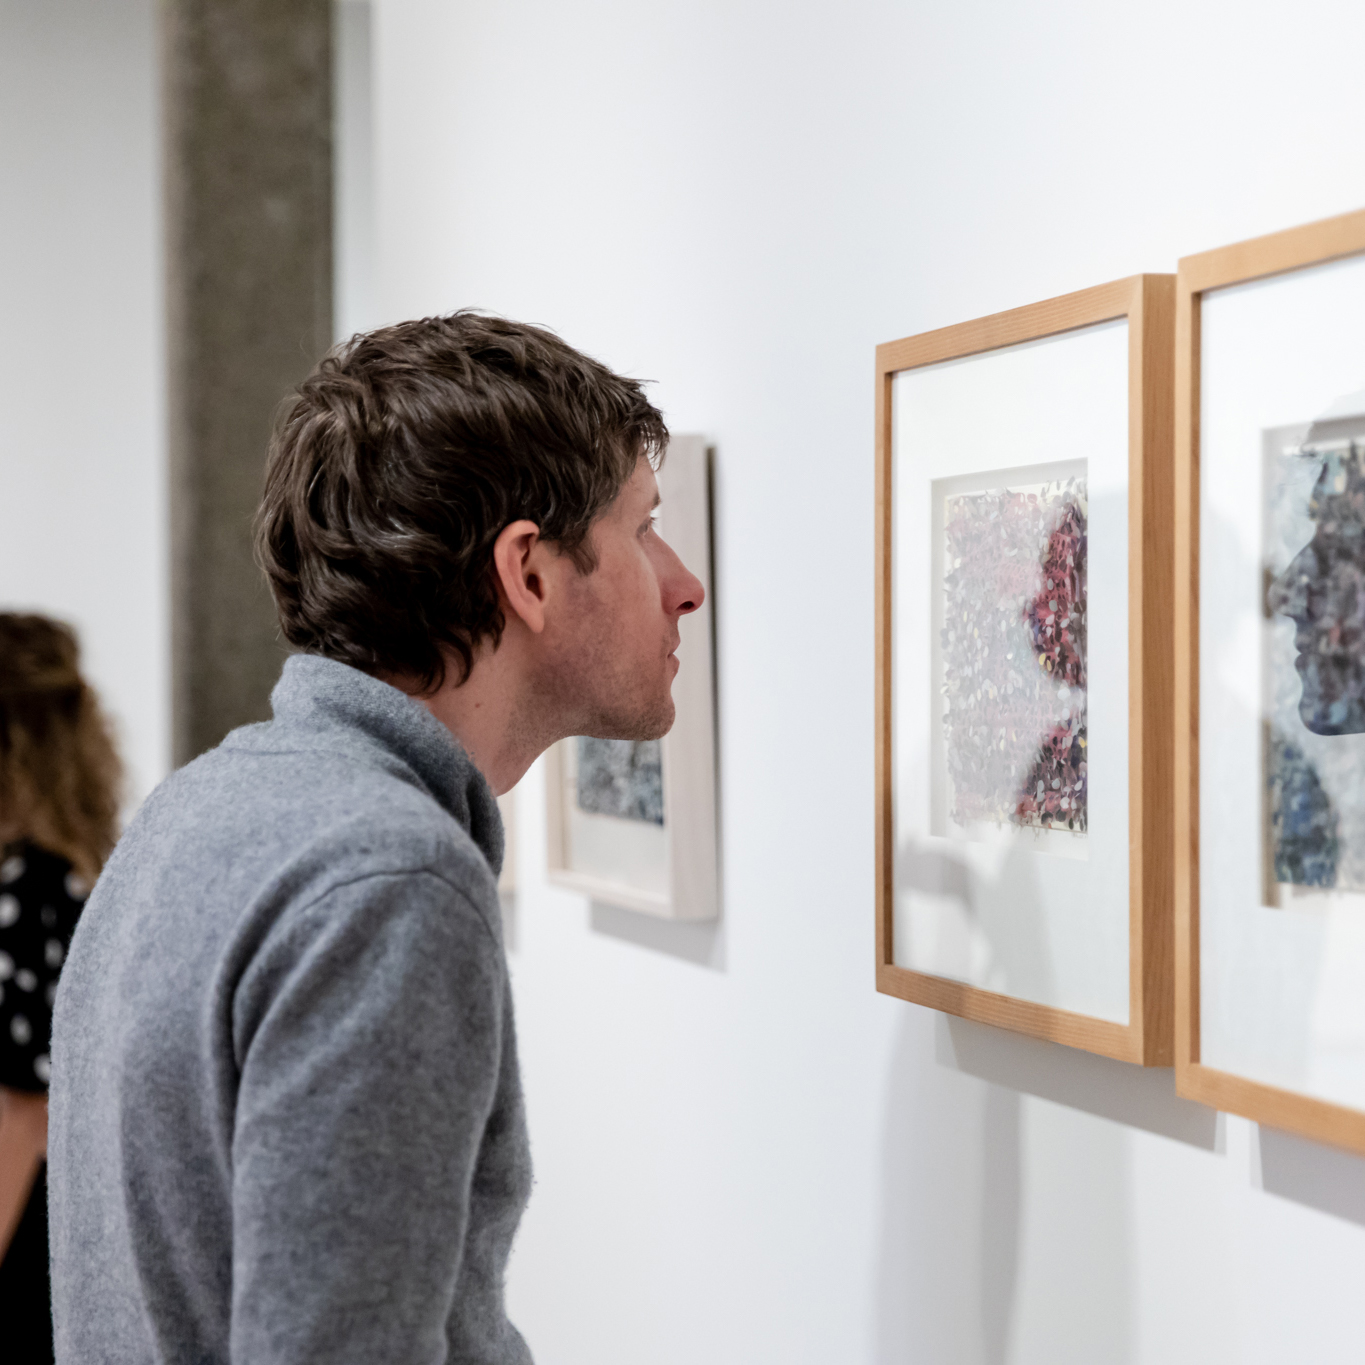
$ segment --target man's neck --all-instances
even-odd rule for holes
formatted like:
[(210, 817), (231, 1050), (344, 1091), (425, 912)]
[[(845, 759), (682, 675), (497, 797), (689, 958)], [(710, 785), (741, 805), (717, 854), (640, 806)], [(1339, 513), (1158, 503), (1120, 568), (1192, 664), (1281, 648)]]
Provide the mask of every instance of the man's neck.
[(436, 692), (426, 696), (406, 691), (431, 712), (460, 743), (497, 796), (511, 789), (548, 744), (548, 739), (533, 733), (525, 719), (534, 712), (523, 693), (525, 678), (514, 662), (515, 647), (506, 650), (503, 646), (495, 650), (483, 645), (476, 653), (474, 667), (465, 681), (457, 684), (459, 673), (457, 661), (448, 658), (446, 680)]

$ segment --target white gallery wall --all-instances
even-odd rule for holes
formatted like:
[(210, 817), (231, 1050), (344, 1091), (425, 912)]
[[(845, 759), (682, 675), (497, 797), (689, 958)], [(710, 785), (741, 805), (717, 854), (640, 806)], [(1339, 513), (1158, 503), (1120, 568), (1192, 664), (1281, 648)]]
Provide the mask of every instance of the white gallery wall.
[[(669, 925), (598, 907), (544, 885), (543, 780), (535, 769), (519, 789), (519, 891), (510, 937), (537, 1183), (510, 1270), (510, 1306), (542, 1365), (1331, 1365), (1361, 1359), (1360, 1286), (1365, 1277), (1365, 1163), (1175, 1101), (1170, 1077), (962, 1025), (872, 991), (872, 368), (875, 343), (1144, 270), (1173, 270), (1177, 256), (1365, 204), (1358, 69), (1365, 15), (1358, 3), (1029, 4), (670, 0), (479, 3), (422, 0), (343, 0), (342, 42), (369, 44), (373, 68), (342, 62), (342, 129), (340, 323), (348, 327), (474, 304), (550, 325), (617, 368), (650, 378), (675, 430), (706, 433), (718, 449), (716, 569), (724, 916), (718, 926)], [(90, 670), (119, 721), (140, 794), (166, 766), (168, 644), (155, 47), (152, 0), (0, 0), (0, 603), (60, 613), (83, 628)]]
[(158, 84), (153, 0), (0, 0), (0, 610), (35, 610), (67, 620), (81, 631), (86, 669), (114, 720), (128, 767), (130, 805), (164, 775), (169, 757), (169, 640)]
[(615, 367), (648, 378), (674, 429), (711, 436), (718, 458), (716, 554), (724, 918), (718, 928), (654, 924), (545, 887), (541, 776), (524, 780), (513, 970), (538, 1182), (510, 1270), (510, 1302), (542, 1365), (1204, 1365), (1358, 1361), (1364, 1353), (1358, 1307), (1365, 1270), (1365, 1164), (1174, 1101), (1170, 1073), (1148, 1073), (954, 1024), (872, 991), (873, 351), (875, 343), (1142, 271), (1173, 271), (1178, 256), (1365, 205), (1358, 70), (1365, 11), (1355, 0), (1150, 3), (740, 0), (520, 0), (514, 4), (374, 0), (372, 322), (475, 304), (548, 325)]

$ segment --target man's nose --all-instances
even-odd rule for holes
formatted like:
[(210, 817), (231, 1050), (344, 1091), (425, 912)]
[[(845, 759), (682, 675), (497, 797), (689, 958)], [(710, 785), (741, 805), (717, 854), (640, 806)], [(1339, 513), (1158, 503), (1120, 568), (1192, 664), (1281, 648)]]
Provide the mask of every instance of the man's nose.
[(705, 599), (705, 590), (700, 580), (679, 561), (679, 567), (682, 572), (681, 596), (676, 611), (679, 616), (696, 611), (702, 606)]
[(668, 545), (667, 552), (671, 560), (671, 570), (666, 581), (667, 591), (666, 607), (679, 616), (699, 610), (705, 599), (705, 590), (699, 578), (689, 570), (674, 550)]

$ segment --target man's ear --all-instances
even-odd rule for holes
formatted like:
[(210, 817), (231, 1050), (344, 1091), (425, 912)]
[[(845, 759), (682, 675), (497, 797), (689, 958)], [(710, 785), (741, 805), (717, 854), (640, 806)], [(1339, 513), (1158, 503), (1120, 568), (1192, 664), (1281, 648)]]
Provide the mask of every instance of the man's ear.
[(493, 551), (493, 567), (507, 608), (524, 622), (533, 633), (542, 633), (545, 623), (545, 607), (548, 585), (546, 581), (544, 560), (551, 547), (540, 538), (538, 525), (528, 520), (518, 520), (505, 527), (496, 539)]

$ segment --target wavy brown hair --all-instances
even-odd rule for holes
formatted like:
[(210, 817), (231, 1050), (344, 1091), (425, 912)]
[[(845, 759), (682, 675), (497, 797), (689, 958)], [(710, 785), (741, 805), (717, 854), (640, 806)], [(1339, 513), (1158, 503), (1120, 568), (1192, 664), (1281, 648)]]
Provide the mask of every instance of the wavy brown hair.
[(79, 647), (72, 627), (37, 614), (0, 613), (0, 826), (70, 861), (79, 876), (93, 882), (117, 839), (122, 770), (99, 700), (79, 672)]
[(492, 564), (493, 545), (504, 526), (527, 517), (585, 574), (597, 567), (588, 532), (634, 472), (639, 457), (659, 460), (669, 436), (661, 414), (648, 401), (639, 382), (616, 374), (546, 330), (467, 310), (398, 324), (356, 336), (330, 352), (283, 406), (273, 435), (256, 529), (256, 555), (270, 582), (285, 639), (296, 648), (342, 661), (368, 673), (410, 675), (427, 691), (440, 686), (450, 656), (462, 682), (473, 666), (475, 649), (487, 637), (496, 648), (504, 624)]

